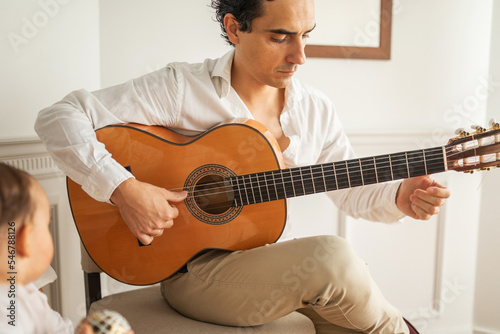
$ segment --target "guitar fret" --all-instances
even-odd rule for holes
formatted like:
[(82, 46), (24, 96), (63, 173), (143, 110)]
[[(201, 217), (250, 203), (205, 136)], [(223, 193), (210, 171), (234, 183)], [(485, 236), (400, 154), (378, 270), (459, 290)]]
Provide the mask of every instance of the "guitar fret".
[[(259, 200), (259, 193), (258, 180), (256, 175), (255, 174), (251, 174), (250, 176), (250, 180), (253, 197), (254, 202), (253, 203), (253, 204), (261, 202)], [(254, 180), (255, 177), (255, 182)]]
[(262, 185), (260, 181), (260, 173), (255, 175), (258, 192), (257, 193), (257, 203), (260, 203), (265, 201), (264, 198), (264, 193), (262, 190)]
[(259, 202), (265, 202), (269, 201), (269, 198), (266, 193), (265, 184), (263, 181), (264, 176), (263, 173), (259, 173), (258, 175), (257, 173), (257, 180), (260, 197), (261, 201)]
[(330, 191), (338, 189), (336, 186), (335, 175), (334, 167), (333, 163), (330, 163), (322, 165), (322, 169), (324, 174), (325, 179), (324, 179), (326, 190), (326, 191)]
[[(241, 179), (244, 191), (244, 193), (246, 200), (246, 205), (250, 204), (249, 197), (248, 198), (248, 193), (246, 185), (245, 176), (242, 176)], [(243, 202), (243, 197), (242, 199), (242, 204)]]
[[(252, 204), (256, 203), (255, 198), (255, 194), (254, 189), (255, 191), (253, 184), (251, 175), (248, 175), (249, 195), (250, 193), (249, 202), (251, 204)], [(252, 200), (253, 198), (253, 202)]]
[(249, 175), (250, 188), (253, 200), (252, 204), (256, 203), (255, 193), (255, 189), (253, 185), (252, 179), (252, 175)]
[(258, 185), (261, 198), (261, 201), (259, 202), (268, 202), (269, 200), (269, 194), (267, 190), (267, 187), (265, 179), (265, 173), (261, 172), (263, 173), (258, 173), (257, 176)]
[(314, 178), (312, 173), (312, 169), (309, 167), (300, 167), (300, 171), (301, 175), (303, 189), (304, 191), (304, 195), (313, 194), (315, 193), (314, 184)]
[(361, 160), (360, 158), (361, 170), (361, 174), (363, 178), (363, 185), (366, 185), (378, 183), (375, 162), (374, 158), (362, 158)]
[(446, 159), (446, 153), (442, 150), (444, 150), (444, 147), (438, 147), (426, 150), (426, 152), (428, 152), (430, 157), (432, 157), (432, 163), (429, 164), (431, 165), (427, 165), (427, 170), (429, 174), (431, 174), (441, 172), (447, 170), (446, 162), (445, 157)]
[(376, 179), (376, 183), (379, 183), (378, 174), (377, 166), (376, 164), (376, 160), (374, 156), (373, 158), (374, 168), (374, 172)]
[(273, 201), (277, 199), (278, 198), (273, 198), (273, 195), (276, 196), (276, 192), (273, 193), (272, 186), (271, 184), (271, 188), (270, 190), (270, 185), (268, 179), (268, 174), (271, 172), (265, 172), (264, 174), (263, 172), (264, 182), (266, 187), (266, 191), (268, 199), (268, 201)]
[(302, 168), (298, 168), (300, 176), (300, 182), (302, 186), (303, 194), (306, 194), (306, 191), (304, 182), (304, 178), (302, 172)]
[(425, 175), (428, 175), (427, 164), (425, 153), (425, 150), (422, 150), (423, 160), (424, 161)]
[[(293, 183), (291, 170), (289, 169), (283, 171), (283, 176), (284, 180), (285, 190), (287, 198), (291, 197), (295, 197), (296, 195), (295, 187)], [(286, 172), (289, 175), (285, 175)]]
[(259, 179), (260, 181), (262, 192), (263, 202), (267, 202), (270, 201), (270, 196), (266, 179), (265, 173), (260, 173)]
[(257, 194), (259, 197), (258, 199), (257, 197), (256, 203), (260, 203), (264, 201), (264, 196), (263, 198), (262, 190), (259, 178), (259, 174), (257, 174), (255, 175), (257, 186), (258, 191)]
[[(274, 178), (274, 175), (272, 171), (271, 172), (271, 176), (273, 176), (273, 179), (272, 184), (274, 187), (274, 195), (276, 196), (275, 200), (279, 199), (278, 196), (278, 194)], [(271, 194), (272, 194), (272, 190), (270, 193), (269, 188), (269, 186), (267, 190), (269, 195), (270, 201), (273, 201)], [(267, 174), (269, 173), (265, 173), (266, 185), (268, 184), (267, 178)]]
[[(286, 197), (285, 187), (282, 174), (280, 171), (279, 174), (281, 181), (281, 185), (278, 184), (280, 183), (276, 183), (276, 180), (274, 172), (272, 172), (273, 180), (278, 200), (279, 199), (285, 199)], [(281, 194), (283, 195), (280, 195)]]
[[(245, 179), (246, 178), (243, 178), (245, 189), (246, 194), (247, 198), (247, 204), (252, 204), (251, 199), (249, 193), (252, 189), (251, 188), (251, 182), (250, 185), (250, 190), (247, 186), (249, 185)], [(250, 175), (249, 178), (250, 180)]]
[(337, 174), (336, 171), (335, 164), (332, 164), (333, 168), (334, 175), (336, 187), (335, 189), (339, 189), (338, 180)]
[(414, 177), (418, 176), (427, 175), (427, 169), (424, 152), (421, 150), (415, 150), (417, 151), (408, 152), (409, 177)]
[(311, 165), (309, 168), (311, 174), (311, 178), (313, 189), (313, 193), (316, 193), (316, 188), (314, 182), (314, 175), (313, 170)]
[(406, 153), (399, 153), (395, 154), (392, 154), (389, 156), (391, 160), (391, 164), (392, 174), (393, 180), (401, 179), (409, 177), (409, 173), (406, 155)]
[(405, 152), (406, 165), (407, 173), (408, 178), (410, 178), (410, 171), (409, 167), (408, 158), (407, 152)]
[(311, 172), (314, 176), (313, 177), (313, 181), (314, 189), (315, 193), (321, 193), (326, 191), (325, 182), (325, 177), (323, 171), (323, 166), (321, 165), (314, 165), (316, 166), (311, 166)]
[[(233, 191), (234, 197), (234, 206), (238, 206), (237, 203), (237, 190), (235, 186), (234, 185), (232, 178), (229, 178), (228, 181), (230, 182), (232, 191)], [(192, 194), (192, 188), (187, 188), (187, 190), (185, 189), (189, 193), (191, 192)]]
[[(238, 207), (238, 199), (240, 200), (240, 204), (239, 206), (243, 206), (243, 201), (241, 198), (241, 190), (238, 183), (238, 177), (233, 178), (232, 176), (230, 179), (229, 177), (229, 182), (231, 182), (231, 186), (233, 187), (233, 191), (235, 191), (234, 202), (236, 207), (237, 205)], [(236, 185), (235, 186), (234, 181), (236, 181)]]
[(327, 190), (326, 179), (324, 171), (324, 168), (322, 164), (321, 166), (322, 180), (324, 185), (325, 191)]
[(334, 163), (334, 169), (335, 169), (337, 189), (342, 189), (349, 188), (350, 186), (350, 182), (349, 175), (347, 167), (347, 162), (345, 161), (342, 161)]
[(346, 165), (348, 169), (349, 186), (350, 188), (360, 186), (364, 185), (363, 184), (362, 177), (362, 173), (360, 167), (360, 163), (359, 159), (352, 159), (354, 160), (350, 160), (346, 161)]
[(392, 161), (390, 154), (388, 157), (389, 157), (389, 162), (391, 173), (391, 180), (394, 180), (394, 176), (393, 172)]
[(359, 162), (360, 172), (362, 185), (365, 185), (363, 174), (362, 164), (361, 163), (361, 159), (359, 159), (358, 162)]
[(282, 182), (284, 194), (286, 199), (287, 198), (288, 198), (286, 191), (286, 184), (284, 178), (283, 173), (281, 170), (280, 174)]
[(266, 190), (267, 196), (267, 200), (265, 201), (271, 201), (275, 200), (271, 197), (271, 194), (269, 190), (269, 186), (267, 178), (267, 173), (263, 173), (263, 176)]
[(256, 194), (256, 190), (257, 190), (254, 184), (252, 176), (253, 176), (251, 173), (249, 176), (248, 174), (249, 183), (250, 187), (251, 199), (250, 198), (251, 204), (253, 204), (257, 203)]
[(298, 168), (295, 168), (291, 169), (291, 176), (292, 184), (294, 191), (294, 195), (295, 197), (299, 196), (304, 195), (305, 191), (303, 187), (302, 179), (300, 169)]
[(385, 182), (389, 181), (393, 179), (392, 174), (392, 172), (390, 162), (390, 157), (386, 155), (382, 156), (380, 156), (374, 157), (377, 167), (377, 173), (378, 181), (381, 182)]
[(267, 177), (269, 173), (265, 173), (264, 175), (266, 184), (266, 187), (269, 198), (270, 201), (277, 200), (277, 193), (275, 190), (274, 195), (275, 196), (276, 196), (275, 200), (272, 196), (273, 195), (272, 188), (270, 192), (269, 185)]
[(347, 177), (349, 188), (351, 188), (351, 183), (349, 170), (347, 161), (345, 162), (346, 170)]

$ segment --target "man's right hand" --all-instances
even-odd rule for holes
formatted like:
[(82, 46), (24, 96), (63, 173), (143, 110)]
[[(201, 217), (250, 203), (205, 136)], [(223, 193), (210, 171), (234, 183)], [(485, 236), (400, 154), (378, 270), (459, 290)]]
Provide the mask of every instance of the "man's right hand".
[(173, 220), (178, 216), (179, 212), (177, 208), (172, 203), (183, 201), (187, 196), (187, 192), (174, 192), (146, 183), (130, 178), (121, 183), (115, 190), (110, 199), (118, 208), (124, 220), (133, 234), (145, 245), (150, 244), (154, 238), (162, 235), (164, 229), (173, 227)]

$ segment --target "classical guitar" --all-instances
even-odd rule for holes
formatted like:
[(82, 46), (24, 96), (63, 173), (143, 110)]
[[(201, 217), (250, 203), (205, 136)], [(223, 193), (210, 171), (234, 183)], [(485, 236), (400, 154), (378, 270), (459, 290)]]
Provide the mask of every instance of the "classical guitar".
[(286, 198), (324, 192), (449, 171), (469, 171), (500, 166), (500, 125), (494, 122), (490, 129), (478, 128), (471, 134), (464, 131), (444, 146), (385, 155), (286, 169), (276, 141), (263, 125), (253, 120), (241, 119), (223, 123), (195, 137), (185, 136), (163, 127), (132, 124), (109, 126), (96, 131), (97, 138), (123, 167), (128, 169), (137, 179), (171, 190), (188, 192), (188, 196), (183, 203), (176, 204), (180, 213), (173, 226), (149, 245), (142, 245), (130, 231), (115, 206), (95, 201), (84, 192), (79, 185), (68, 179), (68, 191), (73, 216), (81, 239), (90, 256), (103, 271), (117, 280), (130, 284), (143, 285), (155, 283), (171, 276), (191, 258), (204, 249), (222, 249), (233, 250), (248, 249), (274, 242), (279, 238), (284, 228), (287, 208)]

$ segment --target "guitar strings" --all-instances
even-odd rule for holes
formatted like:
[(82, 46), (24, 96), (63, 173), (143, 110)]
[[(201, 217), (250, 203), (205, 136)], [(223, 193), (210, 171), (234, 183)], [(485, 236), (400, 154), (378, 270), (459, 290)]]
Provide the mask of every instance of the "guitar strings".
[[(229, 189), (224, 181), (219, 181), (203, 184), (204, 188), (198, 191), (195, 186), (170, 190), (185, 190), (192, 194), (187, 197), (192, 198), (205, 197), (197, 192), (209, 193), (213, 195), (220, 194), (238, 194), (240, 203), (244, 206), (244, 195), (248, 204), (270, 201), (274, 200), (272, 194), (279, 200), (278, 186), (285, 198), (294, 196), (287, 196), (292, 188), (295, 197), (295, 188), (298, 182), (302, 182), (302, 188), (304, 192), (298, 195), (308, 195), (304, 182), (309, 183), (308, 190), (314, 190), (310, 193), (316, 193), (316, 183), (318, 179), (323, 180), (324, 190), (320, 188), (319, 192), (342, 189), (338, 185), (338, 179), (343, 177), (345, 186), (345, 178), (347, 174), (349, 184), (347, 188), (351, 188), (358, 185), (351, 186), (349, 176), (354, 173), (348, 169), (355, 167), (359, 164), (359, 170), (354, 171), (362, 181), (360, 185), (364, 185), (364, 174), (375, 171), (376, 183), (378, 183), (378, 170), (383, 169), (390, 170), (392, 180), (410, 178), (398, 175), (395, 179), (392, 171), (404, 166), (410, 175), (410, 165), (412, 174), (425, 175), (434, 174), (427, 172), (437, 166), (444, 167), (444, 163), (458, 165), (456, 157), (472, 169), (484, 162), (476, 159), (471, 163), (465, 160), (476, 156), (477, 145), (472, 146), (473, 155), (468, 157), (463, 154), (471, 150), (471, 147), (465, 147), (466, 143), (462, 143), (463, 150), (457, 149), (458, 145), (449, 145), (428, 149), (377, 156), (315, 165), (304, 167), (297, 167), (272, 171), (260, 172), (232, 177), (235, 181), (241, 178), (242, 184), (238, 184), (236, 189)], [(335, 180), (336, 187), (328, 190), (326, 180)], [(368, 166), (363, 167), (363, 161), (374, 160), (373, 169)], [(294, 170), (300, 174), (301, 180), (295, 180)], [(211, 206), (212, 209), (228, 207), (226, 205)], [(325, 172), (324, 167), (332, 166), (333, 170)], [(386, 161), (382, 163), (375, 161), (383, 157)], [(270, 172), (273, 180), (266, 180)], [(280, 177), (276, 183), (275, 172)], [(307, 175), (305, 179), (302, 175), (302, 171)], [(395, 158), (397, 162), (393, 163), (391, 158)], [(274, 191), (268, 189), (274, 185)], [(289, 176), (282, 176), (286, 171)], [(248, 175), (248, 181), (244, 179)], [(285, 182), (285, 178), (290, 179)], [(416, 162), (411, 161), (420, 159)], [(311, 184), (313, 189), (309, 188)], [(349, 163), (357, 165), (349, 165)]]
[[(262, 191), (263, 186), (267, 188), (278, 185), (283, 187), (283, 191), (286, 197), (286, 190), (294, 189), (298, 182), (302, 182), (304, 193), (306, 192), (304, 182), (313, 182), (313, 188), (315, 180), (322, 179), (326, 180), (330, 178), (336, 180), (347, 175), (352, 175), (354, 171), (349, 171), (349, 163), (359, 163), (352, 167), (358, 168), (361, 163), (361, 167), (355, 171), (362, 178), (364, 173), (375, 172), (382, 169), (387, 170), (391, 169), (394, 170), (403, 167), (409, 167), (416, 158), (422, 159), (424, 150), (417, 150), (419, 151), (406, 152), (405, 156), (396, 156), (405, 152), (388, 155), (366, 158), (354, 159), (346, 161), (322, 164), (305, 167), (297, 167), (286, 169), (273, 171), (261, 172), (239, 176), (243, 178), (242, 184), (238, 186), (240, 192), (244, 192), (248, 202), (249, 192), (251, 197), (256, 201), (255, 195), (263, 200)], [(443, 165), (445, 161), (443, 157), (443, 147), (438, 147), (428, 150), (433, 150), (437, 151), (436, 153), (430, 152), (425, 152), (425, 160), (418, 160), (418, 166), (414, 165), (411, 171), (422, 175), (426, 175), (424, 170)], [(230, 194), (236, 191), (232, 189), (228, 190), (225, 181), (217, 181), (203, 184), (204, 188), (199, 192), (208, 193), (211, 195), (224, 194)], [(386, 163), (373, 164), (374, 168), (362, 168), (363, 159), (366, 161), (376, 158), (384, 158)], [(169, 190), (177, 190), (181, 189), (191, 193), (190, 198), (206, 197), (206, 195), (197, 195), (196, 185), (192, 187), (171, 189)], [(446, 157), (451, 160), (454, 156), (464, 153), (462, 151), (458, 151), (453, 147), (445, 147)], [(292, 175), (294, 171), (301, 174), (304, 170), (310, 177), (303, 177), (299, 180), (293, 180), (298, 175)], [(333, 166), (334, 170), (327, 172), (322, 168), (329, 165)], [(391, 163), (390, 156), (395, 157), (400, 161), (396, 163)], [(266, 176), (270, 172), (273, 175), (268, 184)], [(277, 184), (274, 175), (275, 171), (280, 177)], [(283, 176), (284, 171), (288, 173), (288, 176)], [(267, 198), (271, 197), (268, 190)], [(395, 179), (402, 179), (407, 177), (399, 177)], [(424, 167), (419, 166), (424, 162)], [(248, 175), (248, 181), (244, 179)], [(311, 170), (310, 174), (306, 169)], [(313, 171), (313, 170), (322, 169), (319, 171)], [(290, 180), (284, 181), (285, 178)]]
[[(310, 177), (304, 177), (300, 180), (294, 180), (291, 176), (278, 178), (278, 181), (274, 178), (271, 180), (259, 178), (256, 176), (247, 180), (243, 180), (243, 183), (238, 185), (238, 191), (248, 197), (254, 197), (255, 202), (255, 193), (259, 192), (262, 199), (262, 188), (266, 188), (265, 193), (268, 192), (268, 198), (273, 198), (269, 193), (269, 188), (283, 187), (283, 192), (290, 192), (290, 190), (294, 190), (298, 182), (302, 182), (302, 185), (312, 180), (318, 179), (317, 173), (313, 173)], [(193, 187), (184, 190), (194, 194), (188, 197), (195, 198), (204, 197), (207, 192), (211, 195), (224, 194), (232, 194), (236, 192), (233, 189), (229, 190), (224, 181), (215, 182), (204, 184), (204, 186), (211, 185), (211, 189), (206, 187), (202, 190), (197, 190)], [(330, 179), (339, 178), (347, 173), (339, 173), (335, 174), (331, 173), (322, 173), (321, 178), (326, 180)], [(284, 179), (290, 179), (285, 182)]]
[[(321, 164), (306, 167), (297, 167), (272, 171), (259, 172), (255, 173), (237, 176), (240, 177), (255, 175), (255, 181), (251, 178), (249, 182), (257, 182), (258, 174), (262, 177), (265, 174), (273, 173), (282, 174), (287, 171), (289, 175), (285, 178), (294, 178), (291, 173), (307, 169), (319, 169), (323, 166), (338, 164), (342, 163), (342, 166), (336, 166), (335, 170), (326, 171), (322, 170), (310, 173), (311, 178), (302, 178), (302, 180), (307, 181), (320, 177), (332, 175), (335, 175), (340, 177), (348, 174), (352, 174), (352, 170), (350, 173), (348, 170), (349, 165), (345, 168), (346, 161), (341, 162)], [(400, 163), (391, 163), (388, 161), (384, 164), (379, 164), (374, 168), (362, 168), (362, 172), (370, 172), (382, 169), (389, 169), (391, 168), (396, 169), (402, 166), (407, 166), (406, 162)], [(222, 188), (220, 185), (222, 181), (217, 181), (212, 183), (205, 183), (203, 191), (213, 190)], [(428, 162), (433, 160), (431, 156), (427, 161), (426, 167), (432, 167), (437, 165)], [(442, 155), (442, 150), (441, 153), (433, 156), (439, 156), (439, 165), (443, 164)], [(361, 159), (348, 160), (352, 163), (360, 161)], [(212, 184), (216, 186), (212, 188), (207, 188), (207, 186)], [(295, 181), (292, 180), (284, 183), (292, 183)], [(408, 160), (412, 160), (412, 157), (408, 155)], [(195, 188), (196, 186), (190, 187)]]
[[(268, 185), (265, 175), (266, 174), (277, 172), (280, 175), (287, 171), (289, 175), (278, 180), (278, 183), (286, 188), (291, 184), (293, 188), (297, 182), (309, 182), (312, 180), (318, 179), (318, 175), (322, 178), (343, 177), (351, 174), (354, 172), (348, 170), (349, 165), (345, 166), (346, 162), (342, 162), (342, 166), (336, 168), (336, 173), (328, 172), (322, 171), (310, 173), (306, 171), (311, 177), (303, 177), (299, 180), (292, 180), (296, 176), (291, 174), (295, 171), (298, 172), (305, 169), (317, 169), (326, 165), (324, 164), (307, 167), (297, 167), (289, 169), (248, 174), (249, 178), (248, 181), (244, 179), (242, 180), (243, 184), (239, 185), (247, 190), (254, 191)], [(216, 182), (203, 184), (205, 189), (201, 190), (205, 193), (211, 191), (217, 190), (217, 192), (212, 192), (212, 195), (224, 193), (233, 192), (233, 190), (227, 191), (224, 182), (218, 181)], [(371, 172), (375, 170), (395, 168), (396, 169), (402, 166), (407, 166), (406, 159), (405, 158), (403, 163), (389, 163), (377, 165), (377, 168), (360, 169), (356, 171), (357, 173), (366, 172)], [(429, 170), (430, 169), (437, 164), (429, 163), (433, 160), (430, 154), (426, 166)], [(441, 153), (433, 156), (439, 156), (439, 165), (443, 165), (442, 152)], [(424, 169), (420, 168), (413, 168), (412, 171), (421, 173), (425, 170), (425, 166)], [(273, 174), (273, 180), (269, 180), (271, 184), (276, 181)], [(348, 161), (352, 163), (360, 160), (353, 159), (353, 160)], [(408, 156), (408, 161), (416, 157)], [(288, 181), (284, 181), (283, 178), (291, 179)], [(212, 188), (208, 188), (209, 185), (215, 185)], [(196, 198), (197, 195), (190, 196)], [(195, 186), (190, 188), (194, 190)], [(254, 178), (250, 176), (254, 174)], [(183, 189), (189, 191), (191, 189)], [(265, 185), (260, 183), (266, 183)], [(325, 164), (330, 165), (330, 163)], [(257, 183), (257, 185), (252, 184)]]

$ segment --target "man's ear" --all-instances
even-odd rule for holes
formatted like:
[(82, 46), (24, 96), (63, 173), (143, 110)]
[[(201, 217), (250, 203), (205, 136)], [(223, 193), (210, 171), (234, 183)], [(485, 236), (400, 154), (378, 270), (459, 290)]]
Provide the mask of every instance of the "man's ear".
[(29, 240), (33, 231), (33, 225), (30, 223), (26, 224), (24, 224), (18, 231), (16, 235), (16, 256), (25, 257), (29, 257), (31, 251), (30, 244)]
[(235, 45), (239, 43), (239, 24), (236, 19), (232, 14), (226, 14), (224, 18), (224, 24), (228, 38)]

